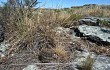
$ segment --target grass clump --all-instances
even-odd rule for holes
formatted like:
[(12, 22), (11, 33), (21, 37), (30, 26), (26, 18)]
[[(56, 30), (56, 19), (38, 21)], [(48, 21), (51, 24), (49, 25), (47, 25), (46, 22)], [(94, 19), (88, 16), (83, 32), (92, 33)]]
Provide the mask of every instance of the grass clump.
[(94, 59), (89, 56), (88, 56), (86, 60), (83, 64), (82, 66), (82, 70), (92, 70), (93, 62), (94, 64)]
[(100, 20), (101, 25), (106, 27), (110, 27), (110, 23), (109, 25), (110, 21), (104, 20)]
[(59, 62), (67, 62), (68, 58), (68, 52), (62, 47), (56, 47), (54, 50), (56, 55)]

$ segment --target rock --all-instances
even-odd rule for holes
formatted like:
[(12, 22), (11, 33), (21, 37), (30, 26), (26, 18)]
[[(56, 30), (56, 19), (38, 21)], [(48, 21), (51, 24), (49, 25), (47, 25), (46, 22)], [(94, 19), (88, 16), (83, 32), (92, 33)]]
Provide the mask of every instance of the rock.
[(96, 55), (92, 52), (90, 52), (86, 50), (82, 52), (78, 51), (76, 51), (76, 57), (77, 57), (74, 61), (74, 63), (76, 66), (81, 67), (84, 63), (84, 61), (85, 63), (87, 59), (90, 55), (90, 58), (95, 59), (96, 57)]
[(41, 70), (35, 65), (28, 65), (27, 67), (22, 70)]
[(65, 67), (61, 69), (64, 70), (80, 70), (78, 69), (73, 65), (67, 65), (69, 66), (65, 66)]
[[(75, 59), (71, 62), (73, 63), (66, 68), (72, 68), (71, 69), (72, 70), (73, 67), (73, 70), (87, 70), (82, 68), (84, 67), (88, 67), (89, 65), (91, 64), (87, 62), (93, 62), (93, 60), (95, 60), (97, 55), (95, 53), (91, 52), (90, 52), (86, 49), (85, 48), (82, 52), (80, 51), (75, 51)], [(85, 65), (86, 63), (88, 66)], [(68, 69), (66, 69), (68, 70), (70, 69)], [(91, 67), (92, 67), (92, 66), (91, 65)]]
[(54, 29), (57, 33), (69, 34), (70, 33), (70, 29), (69, 28), (57, 27)]
[[(90, 66), (90, 68), (92, 68), (92, 70), (109, 70), (110, 69), (110, 57), (107, 56), (104, 56), (104, 55), (96, 55), (95, 53), (92, 52), (90, 52), (86, 50), (82, 52), (79, 51), (76, 51), (76, 57), (75, 60), (73, 61), (73, 66), (74, 66), (74, 68), (79, 69), (79, 70), (83, 70), (83, 68), (84, 68), (84, 70), (87, 68), (87, 70), (89, 69), (88, 67)], [(90, 64), (91, 62), (92, 64)], [(89, 58), (88, 58), (89, 57)], [(85, 68), (84, 67), (85, 67)]]
[(92, 26), (84, 25), (80, 25), (78, 28), (78, 29), (77, 33), (81, 34), (86, 37), (90, 40), (95, 41), (101, 43), (108, 43), (106, 44), (110, 43), (110, 29), (104, 28), (105, 27)]
[[(87, 17), (83, 19), (80, 19), (79, 22), (80, 25), (84, 24), (92, 26), (100, 26), (102, 24), (106, 25), (110, 25), (110, 18), (105, 18), (93, 17)], [(104, 22), (103, 23), (103, 21), (104, 21)]]
[(5, 42), (1, 42), (3, 43), (0, 43), (0, 50), (1, 52), (5, 52), (8, 47), (8, 44), (5, 44)]
[(96, 17), (87, 17), (83, 19), (78, 20), (80, 21), (78, 22), (82, 25), (83, 24), (94, 26), (99, 26), (101, 24), (99, 22), (100, 18)]
[(7, 44), (4, 43), (6, 42), (2, 42), (1, 44), (0, 42), (0, 57), (6, 56), (5, 55), (5, 53), (9, 45)]
[(110, 70), (110, 57), (105, 56), (103, 55), (99, 55), (95, 61), (93, 65), (93, 66), (92, 70)]
[(5, 55), (3, 52), (2, 52), (0, 52), (0, 56), (1, 58), (6, 56)]

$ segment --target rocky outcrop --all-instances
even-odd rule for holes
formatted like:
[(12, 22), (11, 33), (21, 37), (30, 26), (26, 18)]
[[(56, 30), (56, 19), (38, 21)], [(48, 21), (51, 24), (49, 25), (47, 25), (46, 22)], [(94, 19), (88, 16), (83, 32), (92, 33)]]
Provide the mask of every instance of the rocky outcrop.
[(99, 26), (101, 24), (99, 22), (100, 18), (96, 17), (87, 17), (83, 19), (80, 19), (79, 21), (80, 25), (84, 24), (94, 26)]
[(94, 70), (109, 70), (110, 68), (110, 57), (103, 55), (98, 55), (93, 52), (90, 52), (86, 50), (87, 51), (83, 50), (85, 51), (80, 52), (82, 51), (76, 51), (76, 56), (77, 56), (75, 60), (73, 62), (73, 66), (71, 66), (79, 70), (84, 70), (82, 69), (87, 70), (91, 70), (89, 69)]
[(84, 24), (92, 26), (100, 26), (104, 24), (104, 25), (108, 25), (109, 27), (110, 23), (110, 18), (105, 18), (93, 17), (85, 17), (87, 18), (80, 19), (79, 22), (80, 25)]
[(78, 28), (77, 32), (76, 30), (77, 34), (79, 34), (77, 33), (81, 34), (91, 40), (94, 41), (102, 43), (105, 42), (103, 43), (108, 43), (109, 45), (110, 41), (110, 29), (109, 29), (102, 27), (92, 26), (84, 25), (80, 25)]

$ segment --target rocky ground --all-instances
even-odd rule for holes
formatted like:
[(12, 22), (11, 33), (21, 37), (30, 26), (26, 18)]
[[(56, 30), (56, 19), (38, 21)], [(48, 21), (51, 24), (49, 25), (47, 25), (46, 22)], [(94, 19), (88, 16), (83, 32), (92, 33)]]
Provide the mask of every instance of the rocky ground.
[[(106, 43), (110, 42), (108, 37), (110, 33), (109, 32), (104, 34), (101, 32), (97, 33), (96, 31), (95, 35), (95, 37), (93, 31), (88, 37), (88, 33), (86, 34), (85, 32), (85, 34), (79, 29), (77, 28), (81, 26), (77, 26), (77, 27), (66, 28), (62, 27), (56, 27), (52, 30), (55, 31), (57, 36), (56, 40), (56, 44), (59, 44), (57, 41), (62, 43), (59, 45), (64, 47), (59, 47), (60, 50), (60, 48), (64, 48), (66, 49), (66, 52), (61, 51), (64, 53), (59, 55), (58, 53), (53, 52), (53, 49), (49, 49), (50, 47), (54, 48), (54, 46), (52, 40), (46, 38), (47, 42), (47, 43), (41, 47), (44, 47), (45, 45), (49, 47), (47, 47), (43, 49), (40, 53), (38, 49), (41, 49), (39, 45), (39, 42), (41, 46), (43, 42), (44, 44), (44, 41), (40, 41), (43, 39), (36, 39), (36, 41), (34, 47), (29, 47), (25, 49), (24, 49), (25, 47), (21, 49), (15, 53), (8, 54), (9, 55), (11, 55), (7, 57), (7, 47), (9, 47), (9, 44), (5, 44), (7, 43), (3, 40), (0, 45), (0, 57), (1, 55), (0, 62), (0, 70), (109, 70), (110, 68), (110, 45), (108, 44), (103, 44), (103, 42)], [(104, 35), (102, 36), (102, 37), (97, 34), (101, 33)], [(102, 40), (100, 44), (99, 42), (99, 38)], [(105, 34), (106, 36), (106, 38), (102, 38)], [(91, 36), (93, 40), (92, 41), (88, 38), (91, 38)], [(94, 28), (96, 27), (100, 28), (98, 26), (94, 26)], [(87, 26), (88, 25), (86, 25), (85, 30)], [(58, 52), (58, 48), (56, 51)], [(66, 54), (67, 51), (68, 56)], [(107, 39), (106, 41), (104, 40)], [(90, 27), (89, 25), (88, 27)], [(97, 38), (98, 36), (98, 40)], [(64, 41), (64, 45), (63, 43)], [(60, 39), (62, 40), (59, 40)]]

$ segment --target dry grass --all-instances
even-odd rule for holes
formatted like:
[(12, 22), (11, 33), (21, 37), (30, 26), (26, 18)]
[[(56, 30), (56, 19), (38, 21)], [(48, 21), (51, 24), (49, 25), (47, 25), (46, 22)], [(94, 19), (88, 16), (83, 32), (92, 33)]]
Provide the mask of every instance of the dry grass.
[[(56, 30), (53, 28), (60, 26), (69, 27), (74, 26), (78, 26), (78, 20), (86, 16), (94, 16), (105, 17), (109, 17), (110, 15), (110, 11), (108, 10), (104, 10), (100, 9), (100, 10), (96, 8), (97, 9), (78, 9), (70, 10), (69, 13), (67, 9), (67, 11), (59, 9), (60, 10), (48, 9), (32, 9), (34, 8), (28, 9), (16, 9), (15, 11), (11, 8), (6, 7), (5, 9), (4, 7), (2, 14), (4, 23), (6, 23), (5, 27), (6, 29), (6, 39), (7, 43), (11, 44), (9, 49), (8, 56), (10, 56), (10, 54), (17, 52), (20, 50), (22, 50), (24, 48), (36, 47), (40, 47), (39, 51), (39, 55), (43, 58), (41, 61), (42, 62), (49, 62), (55, 59), (54, 58), (58, 59), (57, 60), (56, 62), (68, 62), (70, 55), (69, 50), (67, 49), (70, 44), (71, 40), (69, 35), (65, 33), (58, 33), (57, 31), (53, 31)], [(98, 51), (96, 50), (94, 51), (105, 53), (103, 52), (110, 51), (104, 48), (100, 49), (98, 47)], [(84, 66), (90, 66), (91, 66), (92, 62), (92, 59), (89, 60), (91, 61), (85, 64), (88, 64)], [(37, 46), (34, 45), (34, 42), (38, 42), (41, 43)], [(78, 45), (79, 47), (81, 46), (79, 45)], [(48, 59), (51, 58), (53, 59)], [(91, 46), (90, 44), (89, 46)], [(88, 67), (84, 67), (86, 68)], [(50, 56), (47, 56), (48, 55)]]
[(69, 14), (71, 12), (75, 14), (79, 14), (84, 16), (84, 17), (88, 16), (101, 17), (110, 17), (110, 10), (109, 9), (105, 9), (95, 8), (91, 9), (91, 8), (86, 9), (88, 8), (80, 8), (76, 9), (72, 8), (73, 9), (69, 9)]
[(57, 58), (59, 62), (67, 62), (69, 57), (68, 55), (68, 51), (67, 51), (62, 47), (61, 46), (54, 49), (54, 50)]
[(92, 66), (94, 62), (94, 59), (89, 56), (88, 55), (87, 59), (82, 66), (82, 70), (92, 70)]

